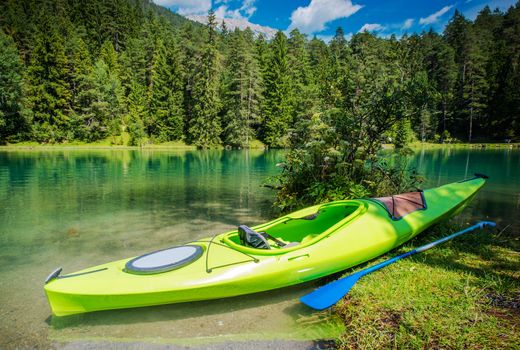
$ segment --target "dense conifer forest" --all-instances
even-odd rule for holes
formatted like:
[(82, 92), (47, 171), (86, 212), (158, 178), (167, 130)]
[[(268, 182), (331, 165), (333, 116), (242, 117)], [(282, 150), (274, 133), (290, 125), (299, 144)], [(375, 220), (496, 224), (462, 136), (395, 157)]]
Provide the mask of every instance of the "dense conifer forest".
[(287, 35), (279, 31), (271, 42), (247, 29), (230, 31), (210, 13), (208, 26), (197, 24), (145, 0), (2, 0), (0, 4), (0, 142), (36, 141), (41, 143), (90, 142), (106, 139), (115, 144), (139, 145), (179, 140), (204, 148), (217, 146), (248, 147), (254, 139), (272, 147), (287, 147), (295, 133), (319, 127), (318, 116), (332, 116), (337, 129), (345, 125), (344, 140), (364, 140), (348, 132), (362, 133), (400, 146), (412, 139), (437, 142), (495, 140), (520, 140), (520, 2), (504, 13), (485, 7), (472, 22), (456, 11), (442, 34), (430, 30), (419, 34), (383, 38), (364, 31), (348, 39), (340, 27), (329, 44), (293, 30)]

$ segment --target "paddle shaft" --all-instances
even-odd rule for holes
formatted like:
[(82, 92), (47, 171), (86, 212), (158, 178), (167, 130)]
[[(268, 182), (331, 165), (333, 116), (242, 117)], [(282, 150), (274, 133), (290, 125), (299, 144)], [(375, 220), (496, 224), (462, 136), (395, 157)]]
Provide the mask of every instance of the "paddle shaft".
[(492, 227), (496, 225), (494, 222), (482, 221), (461, 231), (455, 233), (451, 235), (445, 237), (438, 240), (422, 246), (409, 251), (405, 253), (373, 266), (359, 272), (360, 274), (365, 275), (369, 273), (373, 272), (387, 266), (401, 259), (408, 257), (417, 253), (423, 252), (432, 248), (438, 245), (454, 238), (461, 235), (474, 230), (478, 228), (482, 228), (486, 226), (490, 226)]
[(303, 303), (314, 309), (321, 310), (332, 306), (350, 291), (350, 290), (361, 277), (391, 264), (399, 260), (435, 247), (437, 245), (452, 239), (470, 231), (487, 226), (493, 227), (497, 225), (494, 222), (484, 221), (476, 224), (463, 230), (450, 235), (428, 244), (422, 246), (378, 264), (345, 277), (339, 279), (323, 286), (308, 294), (300, 298)]

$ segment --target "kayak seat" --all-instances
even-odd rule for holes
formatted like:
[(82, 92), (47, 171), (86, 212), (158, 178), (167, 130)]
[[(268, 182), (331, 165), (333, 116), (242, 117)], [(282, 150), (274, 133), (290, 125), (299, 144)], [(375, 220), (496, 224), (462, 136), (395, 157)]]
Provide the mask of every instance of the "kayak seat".
[(238, 230), (240, 241), (242, 245), (251, 247), (259, 249), (271, 249), (271, 247), (267, 240), (264, 236), (245, 225), (238, 226)]
[(245, 225), (239, 225), (238, 229), (240, 241), (243, 245), (259, 249), (272, 249), (269, 240), (273, 241), (277, 248), (288, 248), (300, 244), (299, 242), (293, 242), (287, 243), (277, 238), (272, 236), (266, 232), (257, 232)]

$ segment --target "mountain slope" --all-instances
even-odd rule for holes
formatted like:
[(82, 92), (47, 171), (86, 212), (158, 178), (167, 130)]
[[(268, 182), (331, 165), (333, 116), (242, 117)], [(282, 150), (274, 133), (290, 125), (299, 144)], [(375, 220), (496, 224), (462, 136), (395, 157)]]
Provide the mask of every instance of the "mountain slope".
[[(278, 30), (273, 28), (252, 23), (245, 19), (217, 18), (217, 23), (221, 24), (223, 20), (229, 30), (233, 30), (238, 27), (241, 30), (245, 30), (246, 28), (250, 28), (256, 36), (262, 34), (269, 40), (273, 38)], [(207, 16), (199, 15), (190, 15), (185, 17), (198, 23), (207, 24)]]

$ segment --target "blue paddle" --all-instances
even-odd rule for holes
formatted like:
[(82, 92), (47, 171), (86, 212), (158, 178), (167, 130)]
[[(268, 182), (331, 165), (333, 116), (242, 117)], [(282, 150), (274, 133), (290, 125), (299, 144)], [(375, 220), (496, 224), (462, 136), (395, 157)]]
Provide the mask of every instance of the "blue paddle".
[(472, 231), (478, 228), (482, 229), (486, 226), (493, 227), (497, 226), (494, 222), (486, 221), (482, 221), (472, 226), (448, 236), (433, 242), (412, 250), (383, 262), (327, 284), (300, 298), (301, 302), (316, 310), (322, 310), (331, 307), (340, 300), (343, 296), (347, 294), (357, 281), (363, 276), (380, 269), (399, 260), (424, 251), (434, 247), (439, 244), (445, 242), (465, 233)]

